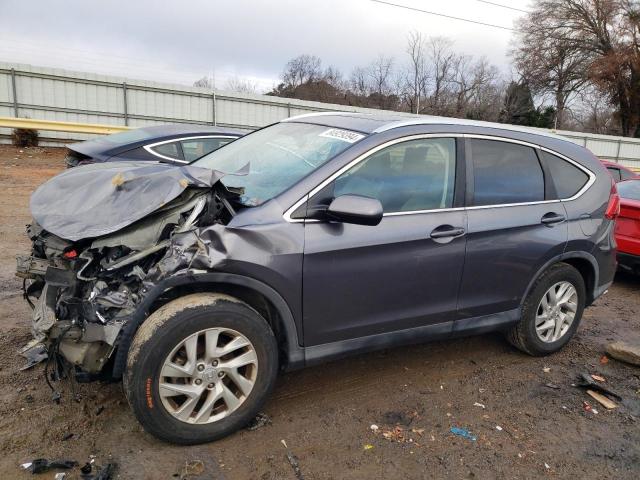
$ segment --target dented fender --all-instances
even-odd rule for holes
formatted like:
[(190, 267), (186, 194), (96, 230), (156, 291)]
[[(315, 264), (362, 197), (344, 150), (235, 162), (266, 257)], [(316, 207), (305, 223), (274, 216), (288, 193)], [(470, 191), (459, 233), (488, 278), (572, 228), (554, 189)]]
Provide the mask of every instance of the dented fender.
[(191, 271), (184, 271), (161, 281), (146, 292), (144, 299), (137, 307), (135, 311), (128, 319), (120, 332), (112, 375), (115, 380), (121, 378), (126, 367), (127, 357), (132, 340), (137, 330), (149, 315), (152, 306), (163, 293), (178, 286), (198, 283), (207, 284), (216, 283), (241, 286), (252, 289), (266, 297), (272, 304), (280, 315), (287, 345), (285, 354), (287, 358), (286, 371), (304, 367), (304, 349), (301, 345), (300, 340), (302, 332), (298, 332), (292, 312), (284, 298), (274, 289), (262, 282), (253, 278), (241, 275), (221, 272), (203, 273)]

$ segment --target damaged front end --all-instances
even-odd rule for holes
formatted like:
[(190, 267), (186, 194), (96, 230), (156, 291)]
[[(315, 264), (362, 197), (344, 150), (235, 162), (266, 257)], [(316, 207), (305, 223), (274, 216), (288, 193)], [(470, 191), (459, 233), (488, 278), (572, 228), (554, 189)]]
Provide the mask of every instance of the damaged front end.
[[(220, 183), (221, 173), (192, 167), (170, 167), (163, 165), (112, 164), (111, 166), (93, 165), (70, 170), (44, 184), (32, 195), (31, 208), (34, 222), (26, 228), (32, 244), (31, 256), (17, 256), (17, 276), (23, 278), (24, 296), (33, 308), (32, 329), (34, 340), (28, 347), (44, 346), (50, 359), (73, 368), (79, 379), (99, 378), (117, 348), (122, 329), (143, 300), (147, 292), (158, 282), (175, 272), (165, 268), (176, 248), (170, 248), (172, 239), (206, 225), (227, 224), (235, 213), (231, 203), (236, 196)], [(179, 262), (174, 262), (177, 268), (186, 266)], [(95, 187), (87, 189), (87, 182)]]

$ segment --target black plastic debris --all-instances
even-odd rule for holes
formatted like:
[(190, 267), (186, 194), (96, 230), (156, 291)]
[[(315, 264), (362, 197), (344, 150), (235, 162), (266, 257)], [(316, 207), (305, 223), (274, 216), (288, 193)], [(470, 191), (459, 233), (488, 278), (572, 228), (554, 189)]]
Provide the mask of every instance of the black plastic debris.
[(82, 480), (111, 480), (116, 470), (117, 464), (113, 463), (108, 463), (101, 467), (95, 467), (98, 472), (94, 475), (90, 474), (91, 465), (86, 464), (84, 468), (88, 465), (89, 467), (89, 473), (81, 475)]
[(615, 398), (620, 401), (622, 401), (622, 397), (620, 395), (604, 386), (594, 381), (590, 375), (586, 373), (582, 373), (580, 376), (580, 382), (576, 384), (576, 386), (600, 392), (611, 396)]
[(91, 473), (92, 469), (92, 465), (91, 464), (87, 462), (80, 468), (81, 473), (86, 475)]
[(72, 432), (66, 434), (62, 437), (62, 441), (67, 441), (73, 438), (74, 437), (74, 433), (70, 433)]
[(263, 427), (267, 425), (271, 424), (271, 418), (265, 414), (261, 412), (256, 415), (249, 423), (245, 429), (249, 431), (253, 431)]
[(55, 460), (50, 460), (42, 458), (38, 458), (26, 463), (22, 464), (21, 467), (26, 470), (31, 472), (33, 474), (37, 474), (44, 473), (52, 469), (70, 469), (78, 465), (78, 462), (71, 460), (65, 460), (61, 459)]
[(42, 362), (48, 358), (47, 352), (45, 346), (41, 344), (39, 344), (25, 351), (21, 355), (27, 359), (27, 363), (19, 369), (22, 371), (29, 369)]

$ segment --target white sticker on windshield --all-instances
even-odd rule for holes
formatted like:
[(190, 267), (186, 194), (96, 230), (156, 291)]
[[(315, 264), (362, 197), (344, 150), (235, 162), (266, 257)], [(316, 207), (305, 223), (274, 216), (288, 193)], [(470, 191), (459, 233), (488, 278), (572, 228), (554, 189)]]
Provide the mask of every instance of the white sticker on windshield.
[(352, 131), (339, 129), (335, 128), (331, 128), (318, 135), (322, 137), (332, 138), (344, 141), (350, 143), (354, 143), (366, 136)]

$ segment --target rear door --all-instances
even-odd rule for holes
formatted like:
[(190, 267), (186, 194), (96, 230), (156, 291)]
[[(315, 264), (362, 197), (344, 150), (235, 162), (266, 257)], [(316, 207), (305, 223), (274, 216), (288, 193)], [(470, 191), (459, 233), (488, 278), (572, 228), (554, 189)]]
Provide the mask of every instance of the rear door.
[(467, 211), (468, 219), (466, 259), (459, 300), (460, 316), (464, 318), (476, 317), (508, 311), (518, 308), (524, 292), (533, 276), (543, 264), (553, 257), (562, 253), (567, 241), (568, 231), (564, 206), (556, 198), (547, 171), (546, 175), (535, 148), (519, 142), (470, 136), (466, 141), (468, 163), (467, 198)]
[(305, 242), (303, 272), (303, 308), (305, 345), (309, 346), (428, 325), (442, 325), (442, 333), (449, 334), (455, 315), (458, 291), (464, 261), (466, 218), (463, 207), (464, 171), (462, 160), (456, 148), (461, 140), (453, 137), (400, 140), (356, 161), (329, 179), (309, 198), (309, 211), (343, 194), (357, 194), (380, 199), (385, 213), (380, 224), (371, 226), (309, 220), (305, 224)]

